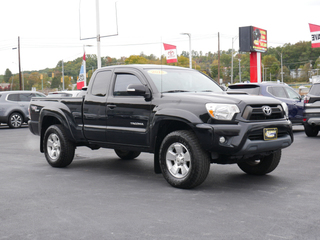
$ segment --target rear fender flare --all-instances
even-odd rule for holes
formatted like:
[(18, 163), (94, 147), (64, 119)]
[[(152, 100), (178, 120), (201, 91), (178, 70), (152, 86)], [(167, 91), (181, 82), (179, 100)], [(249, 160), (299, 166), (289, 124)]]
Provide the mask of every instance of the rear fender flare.
[[(69, 141), (75, 142), (75, 138), (71, 130), (70, 122), (68, 118), (64, 112), (60, 109), (47, 109), (43, 108), (40, 113), (39, 119), (39, 123), (40, 143), (40, 151), (43, 152), (43, 148), (42, 143), (45, 131), (51, 125), (57, 124), (61, 124), (66, 130), (66, 135)], [(45, 118), (49, 118), (53, 121), (47, 125), (46, 126)]]

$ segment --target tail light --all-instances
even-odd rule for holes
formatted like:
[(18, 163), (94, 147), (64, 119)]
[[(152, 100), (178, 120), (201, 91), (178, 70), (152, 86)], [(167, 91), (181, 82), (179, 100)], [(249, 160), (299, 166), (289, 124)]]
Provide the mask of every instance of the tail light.
[(304, 103), (309, 103), (310, 97), (306, 96), (304, 98)]

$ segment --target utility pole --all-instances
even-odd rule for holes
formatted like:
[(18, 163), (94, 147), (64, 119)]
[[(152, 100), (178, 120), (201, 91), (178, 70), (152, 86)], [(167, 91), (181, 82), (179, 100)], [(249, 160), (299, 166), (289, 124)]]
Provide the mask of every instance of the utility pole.
[(101, 52), (100, 43), (100, 25), (99, 8), (99, 0), (96, 0), (96, 22), (97, 38), (97, 68), (100, 69), (101, 67), (101, 54), (100, 50)]
[(218, 82), (220, 85), (220, 35), (218, 31)]
[(18, 35), (18, 53), (19, 67), (19, 80), (20, 90), (22, 90), (22, 81), (21, 68), (20, 53), (20, 38)]
[(234, 39), (235, 41), (237, 37), (233, 37), (235, 38), (232, 38), (232, 51), (231, 66), (231, 84), (233, 84), (233, 49)]

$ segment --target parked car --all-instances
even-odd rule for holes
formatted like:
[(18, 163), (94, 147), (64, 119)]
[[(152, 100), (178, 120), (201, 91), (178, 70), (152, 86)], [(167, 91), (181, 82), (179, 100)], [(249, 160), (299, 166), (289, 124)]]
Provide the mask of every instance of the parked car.
[(305, 97), (304, 101), (305, 107), (303, 122), (305, 132), (308, 137), (313, 137), (317, 136), (320, 129), (320, 83), (314, 83), (310, 88), (309, 92)]
[(302, 97), (291, 87), (285, 84), (280, 83), (264, 82), (261, 83), (241, 83), (230, 85), (226, 91), (237, 91), (246, 92), (252, 95), (261, 95), (275, 98), (280, 100), (286, 103), (288, 107), (289, 114), (289, 118), (293, 124), (303, 124), (304, 103)]
[(78, 96), (78, 94), (82, 91), (78, 90), (73, 90), (75, 91), (61, 91), (49, 92), (47, 96), (48, 97), (74, 97)]
[(46, 95), (38, 92), (32, 91), (5, 91), (0, 93), (0, 123), (5, 123), (11, 128), (19, 128), (25, 122), (29, 121), (29, 116), (28, 111), (29, 103), (32, 97), (45, 97)]

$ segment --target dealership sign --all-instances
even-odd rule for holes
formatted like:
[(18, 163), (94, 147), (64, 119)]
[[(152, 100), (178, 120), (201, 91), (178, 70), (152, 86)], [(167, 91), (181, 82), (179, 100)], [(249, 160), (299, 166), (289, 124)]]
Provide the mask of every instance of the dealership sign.
[(240, 51), (243, 52), (266, 52), (267, 50), (267, 31), (263, 29), (251, 26), (246, 26), (248, 27), (240, 27), (239, 30), (239, 43)]

